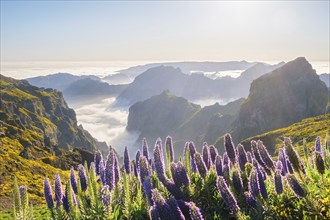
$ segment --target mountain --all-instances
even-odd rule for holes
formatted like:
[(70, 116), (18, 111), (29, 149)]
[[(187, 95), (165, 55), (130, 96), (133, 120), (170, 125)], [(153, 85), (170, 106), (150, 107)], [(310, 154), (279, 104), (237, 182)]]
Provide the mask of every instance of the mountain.
[[(224, 134), (229, 131), (231, 127), (231, 123), (235, 120), (239, 111), (241, 103), (245, 100), (242, 98), (221, 106), (217, 103), (210, 106), (206, 106), (198, 111), (190, 118), (189, 118), (173, 132), (172, 130), (171, 134), (176, 142), (185, 141), (189, 140), (194, 141), (197, 145), (201, 145), (203, 142), (207, 142), (213, 144), (219, 136)], [(217, 129), (213, 130), (215, 124), (219, 125)], [(222, 129), (220, 128), (222, 125)]]
[(68, 169), (86, 161), (89, 163), (93, 160), (93, 155), (91, 152), (101, 147), (103, 151), (107, 149), (107, 145), (96, 141), (82, 126), (78, 127), (75, 112), (69, 108), (63, 98), (62, 94), (58, 90), (39, 88), (31, 85), (25, 80), (17, 80), (0, 75), (0, 174), (0, 201), (7, 201), (0, 204), (0, 209), (9, 206), (11, 199), (12, 179), (15, 174), (21, 183), (29, 184), (32, 201), (41, 201), (42, 197), (42, 184), (44, 176), (48, 176), (53, 180), (55, 173), (61, 173), (67, 176), (67, 172), (62, 171), (59, 169)]
[[(136, 103), (130, 107), (129, 112), (127, 130), (140, 132), (140, 136), (137, 141), (138, 144), (144, 136), (148, 141), (153, 142), (156, 138), (161, 137), (164, 141), (167, 135), (171, 135), (176, 146), (184, 146), (185, 141), (194, 141), (194, 142), (198, 148), (205, 142), (213, 144), (219, 136), (224, 134), (230, 131), (232, 122), (236, 119), (240, 106), (244, 99), (240, 99), (224, 105), (216, 104), (202, 108), (198, 105), (191, 103), (186, 99), (173, 95), (169, 91), (165, 91), (159, 95), (154, 96), (144, 101)], [(182, 148), (179, 147), (174, 150), (178, 153), (182, 153)]]
[(216, 79), (211, 79), (201, 74), (190, 74), (192, 75), (184, 74), (180, 69), (169, 66), (160, 66), (149, 69), (138, 76), (134, 80), (117, 98), (117, 103), (120, 105), (131, 105), (138, 101), (144, 100), (158, 94), (167, 89), (177, 96), (181, 96), (193, 102), (197, 100), (209, 98), (220, 99), (233, 99), (247, 96), (250, 83), (259, 76), (277, 68), (283, 64), (272, 65), (257, 63), (244, 72), (240, 77), (236, 78), (229, 77), (229, 76)]
[(320, 77), (320, 81), (321, 80), (325, 83), (327, 87), (330, 87), (330, 73), (324, 73), (319, 76)]
[(63, 90), (63, 94), (66, 100), (71, 104), (78, 103), (76, 102), (88, 101), (96, 99), (100, 99), (112, 97), (116, 96), (122, 92), (127, 86), (128, 85), (109, 85), (108, 83), (97, 80), (96, 80), (89, 78), (85, 78), (76, 81), (70, 84), (67, 88)]
[(2, 126), (2, 131), (5, 137), (17, 140), (25, 148), (20, 154), (29, 159), (36, 159), (40, 157), (36, 154), (37, 148), (48, 148), (54, 151), (54, 153), (60, 155), (62, 150), (69, 150), (75, 148), (83, 148), (89, 151), (93, 151), (98, 148), (98, 143), (80, 124), (78, 127), (76, 116), (74, 110), (68, 107), (61, 93), (56, 90), (39, 88), (31, 85), (26, 81), (17, 80), (7, 77), (1, 76), (1, 97), (0, 102), (1, 106), (0, 119)]
[(325, 113), (326, 110), (328, 90), (324, 82), (321, 81), (315, 71), (305, 58), (300, 57), (267, 74), (264, 75), (253, 81), (250, 88), (250, 93), (246, 101), (242, 103), (237, 121), (235, 122), (233, 136), (239, 141), (251, 136), (290, 125), (305, 118), (316, 116)]
[(172, 94), (168, 91), (165, 91), (159, 95), (151, 97), (151, 98), (141, 102), (137, 102), (129, 108), (129, 111), (127, 127), (126, 129), (129, 131), (137, 131), (141, 132), (139, 139), (140, 141), (143, 137), (147, 137), (149, 141), (150, 140), (154, 140), (158, 137), (164, 138), (173, 130), (178, 127), (188, 118), (201, 109), (201, 106), (190, 103), (185, 99), (181, 97), (177, 97)]
[(180, 68), (185, 74), (189, 74), (193, 71), (212, 72), (222, 71), (235, 70), (245, 70), (254, 65), (255, 64), (254, 62), (240, 61), (215, 62), (190, 62), (184, 61), (186, 62), (175, 62), (157, 63), (153, 63), (142, 65), (134, 66), (124, 70), (119, 71), (120, 74), (124, 74), (132, 78), (134, 78), (144, 72), (151, 68), (157, 67), (160, 66), (170, 66), (174, 68)]
[(30, 84), (39, 87), (56, 89), (60, 91), (64, 91), (70, 84), (81, 79), (90, 78), (95, 80), (99, 80), (101, 79), (96, 76), (89, 75), (87, 76), (78, 76), (67, 73), (54, 73), (56, 74), (52, 74), (45, 76), (41, 76), (29, 78), (26, 79)]

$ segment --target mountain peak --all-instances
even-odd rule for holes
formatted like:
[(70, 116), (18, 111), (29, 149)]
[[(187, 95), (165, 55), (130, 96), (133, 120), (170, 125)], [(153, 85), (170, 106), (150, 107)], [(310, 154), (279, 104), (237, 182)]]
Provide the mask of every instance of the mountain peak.
[(251, 83), (249, 98), (242, 104), (238, 120), (236, 125), (237, 135), (238, 139), (244, 138), (289, 125), (308, 117), (316, 116), (325, 112), (327, 101), (327, 86), (321, 81), (309, 62), (303, 56), (296, 59), (269, 73), (258, 78)]

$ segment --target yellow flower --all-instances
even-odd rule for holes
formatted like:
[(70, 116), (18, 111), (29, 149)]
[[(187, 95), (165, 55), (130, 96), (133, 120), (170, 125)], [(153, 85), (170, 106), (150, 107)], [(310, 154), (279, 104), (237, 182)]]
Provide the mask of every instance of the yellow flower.
[(320, 201), (324, 204), (328, 202), (329, 200), (329, 198), (327, 197), (325, 198)]

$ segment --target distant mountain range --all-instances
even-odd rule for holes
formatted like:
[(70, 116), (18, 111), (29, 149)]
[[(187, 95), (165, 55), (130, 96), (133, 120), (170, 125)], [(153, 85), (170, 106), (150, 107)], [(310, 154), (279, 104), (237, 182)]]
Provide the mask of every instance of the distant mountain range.
[(92, 102), (96, 102), (101, 99), (118, 96), (127, 86), (126, 84), (121, 85), (111, 85), (108, 83), (102, 81), (99, 77), (95, 76), (77, 76), (70, 74), (64, 73), (51, 74), (53, 75), (35, 77), (33, 78), (28, 78), (27, 81), (33, 85), (40, 87), (56, 89), (62, 92), (67, 102), (72, 106), (78, 106), (83, 104)]
[(233, 70), (245, 70), (251, 67), (256, 64), (256, 62), (238, 61), (216, 62), (204, 61), (206, 62), (192, 62), (187, 61), (183, 62), (169, 62), (153, 63), (142, 65), (135, 66), (119, 71), (120, 74), (123, 74), (129, 77), (134, 78), (144, 72), (151, 68), (157, 67), (160, 66), (170, 66), (174, 68), (179, 68), (182, 72), (186, 74), (190, 74), (192, 72), (190, 71), (212, 72), (224, 71)]
[[(238, 142), (248, 137), (263, 133), (272, 130), (288, 126), (305, 118), (311, 117), (324, 114), (326, 110), (328, 89), (324, 82), (319, 79), (319, 77), (305, 58), (298, 58), (286, 64), (278, 64), (282, 67), (277, 68), (269, 73), (265, 74), (253, 81), (250, 88), (250, 94), (246, 100), (241, 99), (223, 106), (216, 104), (211, 106), (201, 107), (193, 104), (186, 99), (166, 91), (150, 98), (132, 105), (129, 110), (127, 130), (132, 130), (141, 132), (139, 139), (145, 137), (153, 141), (158, 137), (164, 138), (168, 135), (171, 135), (181, 150), (187, 140), (194, 141), (199, 147), (205, 141), (211, 144), (216, 143), (219, 138), (227, 132), (231, 132), (235, 141)], [(147, 71), (136, 78), (136, 82), (142, 82), (147, 77), (169, 73), (174, 75), (177, 74), (182, 77), (188, 77), (179, 70), (171, 67), (159, 67)], [(261, 69), (260, 74), (266, 68), (257, 64), (252, 68)], [(146, 83), (146, 86), (150, 92), (150, 83)], [(249, 76), (246, 74), (242, 74), (241, 78)], [(170, 79), (174, 76), (170, 75)], [(163, 83), (158, 87), (162, 87)]]
[(144, 100), (158, 94), (167, 89), (171, 91), (174, 95), (186, 98), (190, 101), (207, 98), (228, 99), (233, 99), (247, 96), (250, 83), (255, 79), (262, 75), (271, 71), (283, 65), (283, 62), (276, 65), (272, 65), (257, 63), (242, 73), (240, 77), (236, 78), (229, 77), (229, 76), (214, 80), (200, 74), (193, 74), (189, 75), (182, 72), (181, 69), (170, 66), (160, 66), (149, 69), (136, 77), (134, 81), (130, 84), (123, 91), (117, 98), (117, 104), (131, 105), (138, 101)]

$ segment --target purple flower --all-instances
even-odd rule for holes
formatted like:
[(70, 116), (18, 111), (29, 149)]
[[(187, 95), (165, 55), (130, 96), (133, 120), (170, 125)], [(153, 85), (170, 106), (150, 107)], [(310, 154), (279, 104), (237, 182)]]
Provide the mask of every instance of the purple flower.
[(232, 211), (233, 213), (237, 213), (240, 209), (237, 204), (237, 202), (235, 198), (229, 189), (225, 180), (223, 177), (219, 176), (217, 180), (217, 187), (220, 192), (221, 195), (228, 209)]
[(197, 169), (194, 157), (194, 154), (197, 152), (195, 146), (193, 142), (189, 142), (189, 148), (190, 156), (191, 166), (192, 172), (197, 172)]
[(78, 165), (78, 176), (79, 178), (82, 191), (86, 191), (88, 186), (88, 182), (85, 169), (83, 165), (79, 164), (81, 165)]
[(282, 166), (281, 172), (282, 176), (285, 176), (287, 174), (288, 170), (287, 165), (287, 161), (284, 149), (282, 148), (280, 148), (279, 151), (278, 156), (278, 160), (281, 162)]
[(109, 187), (110, 186), (106, 185), (102, 188), (101, 193), (101, 200), (104, 206), (110, 206), (111, 204), (112, 199), (111, 198), (111, 194), (109, 188)]
[(143, 156), (141, 156), (139, 160), (140, 168), (140, 180), (142, 185), (143, 183), (146, 179), (150, 177), (150, 170), (149, 170), (147, 158)]
[(103, 159), (102, 159), (99, 164), (100, 179), (102, 182), (104, 186), (106, 184), (105, 177), (105, 165)]
[(257, 206), (257, 202), (250, 192), (244, 192), (244, 197), (247, 204), (252, 207), (256, 208)]
[(157, 138), (155, 146), (158, 145), (159, 147), (160, 152), (162, 160), (163, 160), (163, 164), (164, 162), (164, 158), (162, 145), (162, 141), (160, 137), (158, 138)]
[(142, 148), (143, 156), (145, 156), (149, 161), (149, 151), (148, 147), (149, 149), (146, 138), (143, 138), (142, 143)]
[(322, 153), (322, 150), (321, 139), (318, 135), (316, 138), (315, 145), (315, 151), (321, 153)]
[(74, 193), (71, 187), (70, 182), (66, 184), (65, 191), (65, 196), (63, 198), (63, 206), (66, 212), (70, 212), (74, 206), (78, 206), (78, 204)]
[(62, 204), (63, 195), (61, 179), (59, 174), (56, 174), (54, 184), (54, 188), (55, 198), (57, 205), (58, 208), (60, 204)]
[(266, 148), (263, 144), (263, 142), (259, 140), (257, 143), (258, 151), (259, 149), (259, 154), (264, 165), (269, 169), (275, 170), (274, 169), (274, 163)]
[(218, 150), (217, 149), (214, 145), (210, 145), (209, 148), (210, 155), (211, 159), (211, 161), (214, 165), (215, 162), (215, 159), (218, 154)]
[(177, 199), (182, 199), (184, 197), (183, 193), (180, 188), (176, 186), (174, 182), (173, 182), (167, 178), (165, 178), (162, 182), (166, 189)]
[(148, 199), (149, 205), (153, 205), (154, 203), (152, 197), (152, 188), (153, 190), (152, 183), (150, 177), (146, 177), (146, 178), (143, 183), (142, 185), (144, 193), (145, 193)]
[(233, 165), (234, 164), (236, 163), (236, 151), (234, 145), (232, 141), (231, 135), (227, 133), (224, 138), (224, 143), (225, 149), (229, 158)]
[(174, 154), (173, 145), (172, 138), (169, 136), (167, 136), (166, 139), (165, 144), (166, 142), (165, 146), (166, 144), (165, 148), (166, 147), (167, 158), (169, 159), (169, 163), (174, 161)]
[(248, 186), (249, 190), (253, 197), (257, 197), (259, 195), (260, 191), (258, 177), (256, 169), (255, 168), (251, 170), (249, 178), (249, 182)]
[(269, 172), (270, 172), (266, 166), (261, 158), (260, 151), (259, 153), (259, 148), (257, 142), (253, 140), (252, 142), (251, 140), (251, 147), (254, 159), (264, 168), (266, 169), (266, 167)]
[(19, 187), (19, 190), (21, 202), (26, 201), (27, 201), (27, 186), (25, 185), (23, 185)]
[(202, 150), (203, 156), (203, 160), (208, 170), (210, 169), (211, 163), (211, 159), (208, 145), (206, 144), (208, 143), (204, 143), (203, 146)]
[(166, 177), (165, 175), (165, 171), (164, 160), (163, 160), (159, 145), (155, 145), (154, 152), (154, 164), (157, 175), (160, 181), (164, 181), (162, 180)]
[(248, 161), (247, 158), (246, 152), (243, 146), (244, 145), (239, 144), (237, 147), (238, 158), (238, 162), (239, 166), (242, 171), (245, 169), (245, 165), (247, 162)]
[(54, 205), (53, 199), (51, 186), (48, 178), (45, 177), (44, 180), (44, 195), (47, 205), (48, 208), (51, 209), (55, 206)]
[(325, 164), (320, 152), (316, 151), (315, 152), (315, 166), (318, 172), (322, 175), (325, 173)]
[(134, 174), (137, 178), (138, 177), (139, 171), (136, 164), (136, 161), (133, 161), (133, 166)]
[(177, 165), (175, 163), (171, 162), (170, 166), (170, 170), (171, 172), (172, 178), (174, 182), (177, 187), (181, 187), (182, 185), (181, 179), (178, 172), (177, 171)]
[(77, 180), (75, 175), (74, 170), (75, 169), (71, 168), (70, 173), (70, 180), (72, 188), (75, 193), (78, 193), (78, 187)]
[(290, 138), (284, 138), (285, 152), (289, 159), (293, 168), (296, 172), (299, 172), (303, 170), (301, 165), (302, 163), (300, 159), (300, 158), (297, 153), (294, 149), (292, 145), (291, 140)]
[(201, 154), (197, 152), (198, 153), (195, 153), (194, 157), (197, 168), (198, 171), (202, 178), (204, 178), (208, 175), (208, 171), (206, 166), (202, 158)]
[(185, 200), (177, 200), (177, 202), (179, 206), (180, 209), (186, 218), (187, 219), (191, 218), (190, 217), (190, 203), (188, 202), (183, 201)]
[(274, 176), (274, 180), (275, 190), (278, 195), (280, 195), (283, 191), (283, 186), (281, 173), (280, 169), (276, 169)]
[(300, 197), (304, 197), (306, 196), (306, 192), (305, 191), (301, 186), (293, 174), (287, 174), (287, 176), (286, 176), (288, 184), (290, 188), (294, 193), (296, 196), (300, 198)]
[(118, 159), (116, 155), (115, 154), (114, 161), (114, 172), (115, 182), (116, 184), (120, 182), (120, 171)]
[(110, 190), (112, 190), (114, 188), (115, 182), (114, 165), (115, 157), (113, 149), (110, 149), (109, 153), (107, 157), (107, 160), (105, 164), (105, 172), (104, 177), (106, 185), (108, 185)]
[(170, 207), (165, 201), (165, 200), (158, 191), (157, 189), (153, 189), (152, 192), (152, 198), (155, 204), (154, 205), (158, 213), (160, 219), (176, 219), (173, 212)]
[(222, 167), (222, 159), (220, 155), (216, 155), (215, 160), (215, 165), (216, 171), (218, 176), (223, 176)]
[(177, 168), (177, 172), (180, 178), (182, 184), (186, 186), (189, 186), (190, 182), (190, 180), (187, 172), (184, 165), (180, 162), (178, 162), (176, 168)]
[(277, 161), (276, 164), (275, 168), (278, 170), (282, 171), (282, 162), (281, 161)]
[(228, 164), (224, 164), (222, 168), (222, 172), (223, 176), (225, 179), (225, 180), (229, 182), (230, 180), (230, 172), (229, 165)]
[(185, 218), (180, 208), (176, 199), (172, 197), (170, 197), (167, 202), (169, 205), (173, 213), (177, 220), (185, 220)]
[(159, 214), (157, 209), (156, 206), (151, 206), (149, 213), (150, 217), (151, 220), (160, 220)]
[(287, 169), (289, 173), (293, 174), (294, 171), (293, 170), (291, 163), (289, 159), (286, 159), (286, 163)]
[(130, 174), (131, 170), (130, 169), (130, 160), (128, 150), (126, 145), (124, 152), (124, 167), (126, 174)]
[(221, 165), (225, 165), (225, 164), (229, 165), (229, 159), (226, 151), (223, 155), (222, 160), (223, 158), (222, 162), (223, 164)]
[(267, 200), (268, 198), (267, 190), (265, 185), (264, 178), (263, 176), (260, 168), (258, 169), (257, 167), (257, 172), (259, 187), (260, 192), (264, 200)]
[(190, 205), (189, 209), (190, 217), (192, 220), (204, 220), (203, 216), (201, 212), (200, 208), (199, 208), (194, 204), (196, 203), (190, 202), (189, 205), (190, 203), (189, 207)]
[(252, 155), (250, 151), (249, 150), (246, 154), (247, 158), (247, 162), (251, 163), (252, 165), (252, 159), (253, 159)]
[(99, 166), (100, 162), (103, 161), (103, 158), (102, 154), (99, 150), (95, 152), (94, 155), (95, 171), (96, 175), (100, 175)]
[(233, 187), (237, 193), (241, 193), (243, 189), (243, 184), (240, 173), (237, 169), (235, 169), (232, 174), (232, 183)]

